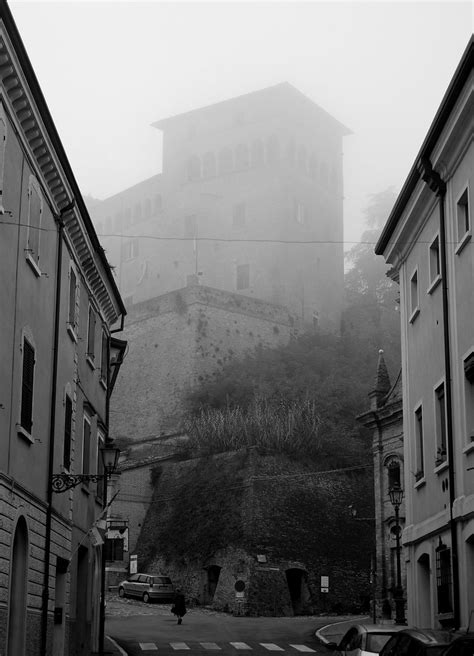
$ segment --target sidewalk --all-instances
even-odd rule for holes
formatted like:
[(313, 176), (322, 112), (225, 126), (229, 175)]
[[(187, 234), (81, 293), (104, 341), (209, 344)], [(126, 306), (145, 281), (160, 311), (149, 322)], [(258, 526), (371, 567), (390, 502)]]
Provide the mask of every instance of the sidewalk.
[(126, 652), (110, 637), (106, 635), (104, 639), (104, 655), (111, 656), (127, 656)]
[(371, 621), (368, 616), (352, 616), (349, 618), (345, 618), (340, 621), (326, 625), (319, 629), (315, 633), (315, 637), (320, 640), (324, 645), (330, 642), (334, 642), (338, 643), (346, 631), (353, 625), (359, 623), (370, 623)]

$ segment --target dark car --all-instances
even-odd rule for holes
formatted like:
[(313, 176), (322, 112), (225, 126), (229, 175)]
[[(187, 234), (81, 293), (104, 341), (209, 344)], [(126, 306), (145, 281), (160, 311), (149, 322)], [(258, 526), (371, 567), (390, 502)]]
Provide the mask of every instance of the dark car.
[(456, 636), (451, 632), (444, 630), (420, 629), (414, 628), (412, 629), (405, 629), (399, 632), (388, 641), (380, 652), (380, 656), (440, 656)]
[(453, 640), (449, 646), (445, 648), (445, 651), (443, 651), (443, 656), (473, 656), (474, 652), (474, 633), (468, 633), (470, 634), (460, 635)]
[(167, 576), (156, 574), (135, 573), (131, 575), (124, 581), (119, 584), (118, 592), (120, 597), (136, 597), (142, 599), (146, 604), (152, 600), (172, 601), (175, 592), (171, 579)]
[(337, 656), (373, 656), (377, 655), (388, 640), (399, 631), (403, 628), (392, 624), (353, 624), (346, 632), (338, 643), (331, 642), (325, 645), (330, 650), (335, 651)]

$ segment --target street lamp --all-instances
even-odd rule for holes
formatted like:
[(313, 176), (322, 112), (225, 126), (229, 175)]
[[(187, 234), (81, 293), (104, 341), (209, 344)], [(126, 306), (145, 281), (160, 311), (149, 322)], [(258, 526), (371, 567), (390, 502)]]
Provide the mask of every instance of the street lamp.
[[(106, 496), (106, 483), (115, 470), (119, 459), (120, 451), (118, 448), (111, 446), (105, 446), (99, 449), (101, 456), (103, 467), (103, 473), (89, 474), (76, 474), (64, 473), (52, 475), (52, 486), (53, 492), (61, 493), (75, 487), (81, 483), (90, 482), (99, 482), (104, 480), (104, 493)], [(104, 508), (106, 504), (106, 499), (104, 499)]]
[(396, 483), (389, 491), (389, 497), (395, 511), (396, 537), (396, 551), (397, 573), (397, 583), (394, 592), (395, 609), (396, 611), (395, 623), (397, 624), (406, 625), (405, 612), (405, 601), (403, 597), (403, 590), (401, 580), (401, 552), (400, 537), (401, 531), (399, 515), (399, 509), (403, 499), (403, 491), (400, 485)]
[[(53, 491), (60, 493), (75, 487), (80, 484), (86, 482), (103, 482), (103, 507), (106, 512), (107, 506), (107, 484), (112, 475), (115, 471), (119, 460), (120, 450), (110, 444), (99, 448), (104, 472), (95, 474), (71, 474), (67, 473), (57, 474), (53, 474), (51, 483)], [(99, 625), (99, 654), (104, 654), (105, 620), (105, 582), (106, 560), (105, 543), (102, 545), (101, 574), (100, 618)]]

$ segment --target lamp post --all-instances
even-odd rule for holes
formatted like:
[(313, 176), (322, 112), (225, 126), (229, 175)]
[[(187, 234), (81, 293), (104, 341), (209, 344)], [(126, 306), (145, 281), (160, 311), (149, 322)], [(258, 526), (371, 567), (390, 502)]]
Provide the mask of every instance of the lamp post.
[(400, 537), (401, 531), (399, 515), (399, 509), (403, 499), (403, 491), (400, 485), (398, 484), (389, 489), (389, 496), (395, 512), (396, 538), (396, 552), (397, 574), (397, 581), (394, 593), (395, 609), (396, 613), (395, 622), (397, 624), (406, 625), (405, 612), (405, 601), (403, 597), (403, 590), (401, 580), (401, 550)]
[[(103, 472), (95, 474), (71, 474), (67, 473), (53, 474), (51, 482), (53, 492), (61, 493), (75, 487), (80, 484), (86, 482), (102, 482), (103, 486), (103, 508), (107, 509), (107, 483), (116, 469), (120, 453), (119, 449), (110, 444), (99, 449), (101, 456)], [(106, 564), (105, 541), (102, 547), (101, 570), (101, 586), (100, 607), (99, 630), (99, 654), (104, 654), (105, 603), (105, 576)]]

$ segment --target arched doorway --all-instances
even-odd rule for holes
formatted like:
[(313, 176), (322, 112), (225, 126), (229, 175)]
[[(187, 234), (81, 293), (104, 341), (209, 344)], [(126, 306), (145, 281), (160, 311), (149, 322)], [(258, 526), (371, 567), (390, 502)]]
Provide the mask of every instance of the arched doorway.
[(417, 603), (417, 617), (416, 622), (418, 626), (431, 626), (431, 580), (430, 559), (429, 554), (425, 553), (418, 558), (417, 576), (418, 578), (417, 584), (419, 597), (419, 603)]
[(207, 578), (205, 583), (204, 598), (204, 603), (209, 605), (213, 601), (219, 578), (221, 569), (221, 566), (213, 565), (206, 568), (207, 574)]
[(13, 543), (12, 555), (10, 573), (9, 608), (8, 628), (7, 637), (7, 656), (23, 656), (25, 652), (26, 618), (27, 596), (28, 558), (28, 534), (27, 525), (24, 517), (20, 517), (17, 523)]
[(286, 577), (294, 614), (296, 615), (301, 613), (303, 600), (303, 588), (305, 584), (305, 571), (298, 568), (291, 568), (286, 571)]

